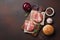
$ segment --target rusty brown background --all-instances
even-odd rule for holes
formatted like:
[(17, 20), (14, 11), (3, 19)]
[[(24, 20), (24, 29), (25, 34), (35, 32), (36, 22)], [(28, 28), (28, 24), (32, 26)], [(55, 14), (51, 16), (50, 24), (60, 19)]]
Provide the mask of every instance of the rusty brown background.
[[(60, 40), (60, 1), (58, 0), (0, 0), (0, 40)], [(24, 2), (29, 2), (31, 4), (36, 4), (37, 6), (37, 4), (46, 8), (51, 6), (52, 7), (55, 9), (55, 16), (53, 17), (55, 30), (55, 34), (53, 36), (49, 37), (46, 36), (42, 34), (42, 33), (41, 31), (37, 37), (33, 37), (30, 35), (25, 34), (20, 28), (21, 26), (19, 25), (23, 24), (24, 21), (26, 17), (24, 16), (25, 14), (25, 12), (22, 8), (22, 6)]]

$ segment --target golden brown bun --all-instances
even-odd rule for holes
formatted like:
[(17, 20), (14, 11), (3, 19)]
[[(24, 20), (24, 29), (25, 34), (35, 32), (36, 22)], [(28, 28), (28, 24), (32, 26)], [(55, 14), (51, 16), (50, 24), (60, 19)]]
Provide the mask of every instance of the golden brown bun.
[(43, 28), (43, 32), (45, 35), (49, 35), (53, 34), (54, 30), (54, 29), (52, 25), (45, 25)]

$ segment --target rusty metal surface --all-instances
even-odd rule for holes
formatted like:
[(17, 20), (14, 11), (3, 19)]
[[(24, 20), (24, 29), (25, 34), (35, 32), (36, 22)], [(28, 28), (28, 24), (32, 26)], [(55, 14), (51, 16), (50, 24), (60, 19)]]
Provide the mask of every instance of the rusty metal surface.
[[(60, 5), (60, 1), (58, 0), (0, 0), (0, 40), (60, 40), (60, 17), (59, 19), (60, 15), (60, 7), (59, 9)], [(24, 33), (21, 29), (20, 27), (22, 27), (19, 25), (23, 24), (24, 21), (26, 17), (24, 16), (25, 14), (24, 10), (22, 9), (22, 5), (24, 2), (28, 2), (32, 4), (37, 4), (46, 8), (51, 6), (52, 7), (55, 9), (55, 13), (56, 13), (54, 17), (53, 16), (55, 30), (55, 34), (53, 36), (49, 37), (46, 36), (42, 34), (42, 33), (41, 31), (37, 37), (33, 37), (29, 35), (25, 34)]]

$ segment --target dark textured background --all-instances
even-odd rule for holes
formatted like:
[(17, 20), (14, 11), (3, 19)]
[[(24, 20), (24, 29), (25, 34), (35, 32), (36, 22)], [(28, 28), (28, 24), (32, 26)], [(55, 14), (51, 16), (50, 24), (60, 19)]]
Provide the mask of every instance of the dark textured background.
[[(58, 0), (0, 0), (0, 40), (60, 40), (60, 11), (59, 13), (60, 9), (60, 1)], [(24, 2), (28, 2), (32, 4), (37, 4), (46, 8), (51, 6), (52, 7), (55, 9), (55, 16), (53, 17), (55, 30), (55, 34), (53, 36), (49, 37), (43, 35), (41, 31), (37, 37), (33, 37), (30, 35), (24, 34), (24, 33), (20, 28), (21, 26), (19, 25), (23, 24), (23, 23), (25, 19), (25, 15), (24, 17), (25, 14), (24, 9), (23, 11), (22, 6)]]

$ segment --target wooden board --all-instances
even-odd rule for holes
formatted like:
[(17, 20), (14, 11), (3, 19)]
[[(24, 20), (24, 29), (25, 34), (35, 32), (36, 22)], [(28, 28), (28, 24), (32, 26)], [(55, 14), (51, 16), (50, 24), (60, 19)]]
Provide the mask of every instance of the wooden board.
[[(37, 36), (40, 29), (40, 28), (37, 24), (37, 27), (35, 29), (39, 31), (35, 33), (27, 33), (30, 34), (33, 36)], [(24, 20), (30, 20), (30, 13), (27, 18)], [(21, 28), (22, 28), (23, 32), (24, 30), (24, 23)]]

